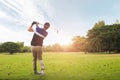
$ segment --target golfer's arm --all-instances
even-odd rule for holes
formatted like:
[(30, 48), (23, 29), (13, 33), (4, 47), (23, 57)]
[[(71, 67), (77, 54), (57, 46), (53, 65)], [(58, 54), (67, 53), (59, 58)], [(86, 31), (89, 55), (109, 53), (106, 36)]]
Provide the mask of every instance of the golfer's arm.
[(35, 30), (32, 28), (32, 24), (28, 29), (29, 32), (33, 32), (39, 36), (43, 38), (45, 38), (45, 36), (43, 36), (43, 35), (39, 33)]
[(33, 27), (32, 29), (32, 24), (28, 29), (29, 32), (34, 32)]

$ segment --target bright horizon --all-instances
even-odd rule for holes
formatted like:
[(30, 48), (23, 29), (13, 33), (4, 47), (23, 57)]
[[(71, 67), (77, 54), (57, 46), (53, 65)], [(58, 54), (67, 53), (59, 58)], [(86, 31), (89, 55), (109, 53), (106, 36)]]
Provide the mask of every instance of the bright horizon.
[(38, 21), (43, 24), (47, 21), (51, 23), (52, 27), (56, 28), (59, 32), (58, 34), (54, 31), (50, 29), (48, 31), (49, 35), (47, 37), (44, 42), (44, 45), (50, 45), (56, 43), (62, 44), (67, 44), (71, 43), (73, 36), (84, 36), (86, 35), (88, 30), (92, 28), (94, 24), (100, 20), (104, 20), (106, 24), (111, 24), (115, 23), (116, 19), (120, 20), (120, 0), (89, 0), (91, 1), (85, 0), (41, 0), (1, 0), (0, 3), (1, 7), (0, 8), (0, 33), (1, 39), (0, 37), (0, 42), (13, 41), (18, 42), (16, 41), (25, 42), (25, 45), (30, 45), (31, 40), (33, 35), (33, 33), (28, 32), (27, 29), (30, 25), (32, 21)]

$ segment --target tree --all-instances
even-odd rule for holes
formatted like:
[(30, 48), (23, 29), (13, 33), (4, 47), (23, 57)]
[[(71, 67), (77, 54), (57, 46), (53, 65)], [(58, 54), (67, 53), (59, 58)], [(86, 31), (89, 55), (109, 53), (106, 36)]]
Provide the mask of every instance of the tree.
[(75, 36), (75, 38), (74, 36), (72, 40), (73, 44), (72, 45), (74, 49), (74, 51), (82, 51), (80, 52), (86, 51), (86, 48), (87, 42), (85, 37)]
[(24, 46), (21, 50), (21, 52), (30, 52), (31, 50), (29, 46)]
[(0, 46), (0, 52), (3, 52), (3, 48), (1, 43)]
[(58, 51), (56, 52), (62, 51), (62, 48), (60, 44), (56, 43), (53, 45), (52, 46), (52, 51)]
[(105, 26), (105, 22), (103, 21), (99, 21), (96, 23), (95, 24), (92, 29), (89, 30), (87, 36), (87, 50), (91, 52), (101, 52), (101, 40), (100, 36), (103, 26)]
[(105, 51), (103, 52), (108, 51), (110, 54), (111, 51), (116, 52), (120, 52), (120, 24), (114, 24), (112, 25), (108, 25), (98, 26), (98, 28), (95, 24), (95, 27), (94, 27), (88, 31), (87, 37), (89, 38), (87, 38), (88, 44), (88, 51), (93, 52), (98, 52)]
[(20, 51), (20, 48), (18, 44), (13, 42), (6, 42), (1, 45), (3, 49), (4, 52), (9, 52), (11, 54), (15, 53)]
[(43, 46), (43, 51), (48, 52), (52, 51), (52, 46), (50, 45), (46, 45), (48, 46)]
[(92, 27), (94, 28), (98, 28), (104, 26), (105, 26), (105, 22), (102, 20), (103, 21), (98, 21), (98, 23), (94, 23), (96, 24)]
[(18, 52), (24, 52), (25, 50), (23, 49), (27, 47), (24, 47), (24, 42), (16, 42), (17, 45), (19, 45), (20, 51)]

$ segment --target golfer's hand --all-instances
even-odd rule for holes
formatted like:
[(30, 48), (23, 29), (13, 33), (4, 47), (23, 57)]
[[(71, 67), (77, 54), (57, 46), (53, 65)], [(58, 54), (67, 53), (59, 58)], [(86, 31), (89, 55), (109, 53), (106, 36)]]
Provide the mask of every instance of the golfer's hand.
[(31, 25), (33, 26), (34, 24), (38, 25), (40, 23), (36, 21), (33, 21)]

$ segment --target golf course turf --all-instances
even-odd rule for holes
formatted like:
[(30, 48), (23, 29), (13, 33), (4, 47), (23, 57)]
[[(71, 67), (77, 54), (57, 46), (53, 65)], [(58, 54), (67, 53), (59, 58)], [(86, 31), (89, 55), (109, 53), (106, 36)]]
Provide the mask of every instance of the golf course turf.
[[(32, 57), (31, 53), (19, 53), (11, 55), (10, 55), (6, 53), (0, 54), (0, 80), (120, 80), (120, 54), (109, 54), (101, 53), (89, 54), (91, 53), (86, 54), (78, 52), (44, 52), (43, 57), (45, 65), (45, 75), (43, 76), (39, 75), (35, 75), (33, 74), (32, 61)], [(40, 66), (38, 61), (38, 71), (40, 71)]]

